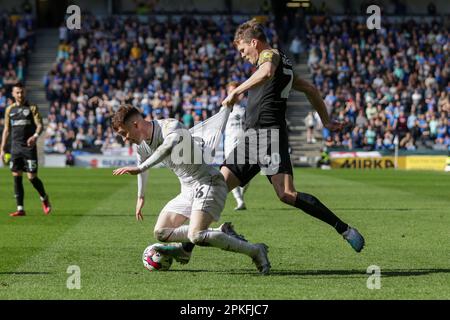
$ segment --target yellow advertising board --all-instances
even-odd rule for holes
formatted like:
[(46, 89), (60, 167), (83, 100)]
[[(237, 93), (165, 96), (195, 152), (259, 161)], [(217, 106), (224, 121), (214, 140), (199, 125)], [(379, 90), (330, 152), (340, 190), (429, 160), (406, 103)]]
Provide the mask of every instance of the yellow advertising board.
[(432, 170), (445, 171), (447, 156), (417, 156), (410, 156), (406, 157), (406, 165), (405, 169), (420, 170)]
[[(395, 169), (395, 158), (391, 156), (388, 157), (349, 157), (335, 158), (331, 159), (331, 167), (334, 168), (367, 169)], [(416, 170), (433, 170), (444, 171), (446, 167), (447, 156), (400, 156), (397, 164), (399, 169)]]
[(394, 157), (353, 157), (349, 158), (339, 158), (331, 159), (331, 168), (340, 168), (363, 169), (384, 169), (395, 168)]

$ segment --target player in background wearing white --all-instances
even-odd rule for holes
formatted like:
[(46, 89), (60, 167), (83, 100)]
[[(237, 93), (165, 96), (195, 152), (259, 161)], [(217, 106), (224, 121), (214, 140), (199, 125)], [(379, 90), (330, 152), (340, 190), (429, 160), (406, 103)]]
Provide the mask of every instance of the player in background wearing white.
[[(181, 186), (181, 193), (173, 199), (162, 209), (154, 229), (155, 238), (163, 242), (183, 242), (171, 245), (161, 246), (155, 250), (173, 256), (179, 263), (188, 263), (193, 246), (185, 246), (189, 242), (195, 245), (216, 247), (228, 251), (242, 253), (252, 258), (259, 271), (263, 274), (267, 274), (270, 270), (270, 265), (267, 255), (267, 246), (263, 244), (252, 244), (237, 236), (229, 223), (223, 224), (219, 229), (208, 228), (213, 222), (218, 221), (225, 204), (227, 193), (227, 186), (221, 173), (213, 166), (205, 164), (186, 163), (176, 164), (174, 160), (177, 153), (172, 154), (172, 149), (187, 138), (192, 137), (190, 132), (183, 128), (182, 124), (174, 119), (168, 119), (154, 120), (149, 122), (144, 119), (139, 110), (129, 105), (122, 105), (114, 115), (112, 121), (113, 129), (127, 141), (138, 145), (138, 167), (122, 167), (113, 171), (114, 176), (126, 174), (138, 175), (139, 191), (136, 212), (136, 219), (143, 219), (142, 210), (144, 203), (146, 177), (145, 171), (151, 167), (161, 162), (169, 168), (178, 176)], [(189, 225), (183, 224), (189, 219)], [(188, 144), (191, 147), (190, 140)]]
[[(245, 116), (245, 108), (242, 101), (242, 94), (236, 101), (232, 108), (226, 127), (225, 132), (225, 138), (224, 147), (225, 159), (227, 159), (231, 151), (233, 151), (239, 140), (243, 135), (244, 132), (243, 127), (243, 120)], [(249, 183), (244, 186), (245, 187), (238, 186), (231, 191), (238, 205), (233, 210), (246, 210), (246, 207), (244, 199), (244, 192), (248, 189)], [(230, 82), (227, 87), (227, 92), (228, 94), (240, 85), (236, 82)]]

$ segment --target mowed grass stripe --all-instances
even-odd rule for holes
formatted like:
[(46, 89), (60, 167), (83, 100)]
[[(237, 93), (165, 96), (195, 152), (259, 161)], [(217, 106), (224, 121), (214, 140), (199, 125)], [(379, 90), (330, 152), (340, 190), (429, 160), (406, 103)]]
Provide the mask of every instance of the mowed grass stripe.
[[(65, 204), (68, 208), (59, 211), (55, 210), (54, 215), (42, 218), (52, 218), (61, 221), (57, 229), (47, 230), (47, 226), (40, 230), (48, 235), (48, 239), (42, 243), (42, 247), (29, 247), (28, 241), (16, 242), (16, 247), (9, 247), (10, 251), (22, 252), (21, 264), (0, 274), (1, 283), (0, 290), (0, 297), (9, 299), (24, 298), (41, 298), (35, 293), (44, 292), (51, 293), (51, 298), (62, 298), (57, 293), (60, 288), (66, 289), (66, 279), (70, 275), (66, 274), (67, 266), (81, 264), (77, 260), (85, 255), (84, 249), (92, 246), (97, 247), (96, 238), (101, 236), (95, 233), (95, 229), (101, 229), (105, 220), (117, 222), (125, 216), (127, 220), (133, 217), (117, 208), (117, 199), (124, 199), (132, 184), (131, 179), (123, 179), (119, 184), (117, 179), (109, 177), (107, 171), (89, 171), (77, 169), (72, 172), (80, 178), (71, 177), (70, 188), (66, 188), (66, 194), (61, 198), (55, 197), (55, 202), (63, 199), (68, 200)], [(102, 188), (92, 188), (97, 182)], [(74, 198), (69, 198), (67, 193), (72, 193)], [(48, 178), (50, 186), (53, 181)], [(74, 191), (80, 188), (80, 193)], [(24, 257), (24, 250), (28, 251)], [(100, 183), (106, 181), (110, 183)], [(39, 229), (34, 231), (39, 233)]]
[(38, 195), (24, 176), (26, 217), (9, 218), (8, 213), (15, 210), (15, 202), (13, 196), (13, 185), (9, 170), (0, 169), (0, 179), (6, 183), (0, 184), (0, 195), (1, 211), (0, 220), (1, 250), (5, 258), (0, 264), (0, 272), (13, 270), (15, 265), (20, 264), (22, 259), (48, 246), (69, 228), (78, 221), (83, 214), (96, 207), (98, 202), (107, 197), (121, 185), (117, 183), (109, 183), (98, 188), (92, 188), (94, 181), (99, 182), (107, 176), (109, 172), (80, 169), (43, 169), (40, 174), (52, 201), (53, 211), (49, 216), (45, 216), (42, 212)]
[[(249, 210), (242, 212), (233, 212), (234, 200), (229, 196), (221, 221), (233, 221), (237, 229), (253, 242), (265, 242), (269, 244), (273, 271), (270, 277), (259, 277), (249, 258), (211, 248), (195, 248), (190, 264), (183, 266), (174, 264), (169, 272), (151, 273), (143, 269), (140, 257), (146, 245), (155, 242), (151, 231), (161, 208), (179, 192), (179, 183), (175, 176), (167, 170), (151, 170), (143, 223), (136, 222), (133, 217), (136, 194), (135, 177), (110, 177), (110, 170), (77, 171), (90, 183), (86, 190), (99, 190), (104, 186), (111, 186), (117, 183), (115, 196), (98, 204), (97, 209), (77, 213), (80, 220), (40, 257), (32, 257), (24, 270), (30, 273), (0, 276), (0, 284), (8, 277), (6, 284), (0, 286), (1, 298), (77, 299), (389, 299), (449, 298), (448, 240), (445, 231), (449, 221), (441, 202), (428, 212), (419, 215), (417, 210), (437, 203), (423, 195), (420, 199), (401, 190), (401, 181), (393, 174), (383, 175), (393, 187), (385, 189), (375, 183), (377, 179), (369, 174), (338, 171), (295, 170), (295, 182), (299, 190), (314, 194), (343, 218), (363, 232), (367, 240), (367, 248), (360, 254), (355, 253), (343, 239), (329, 226), (280, 202), (265, 177), (259, 176), (254, 179), (246, 196)], [(368, 290), (366, 268), (373, 264), (380, 265), (382, 274), (382, 290)], [(67, 290), (66, 285), (68, 264), (80, 265), (82, 290)], [(66, 221), (75, 218), (68, 213), (59, 220)], [(19, 239), (19, 234), (10, 233), (11, 241)], [(414, 173), (407, 173), (408, 179), (418, 179)], [(420, 194), (424, 186), (418, 183), (416, 193)], [(347, 180), (357, 174), (356, 184)], [(67, 189), (65, 196), (72, 193)], [(26, 245), (34, 245), (32, 240)]]

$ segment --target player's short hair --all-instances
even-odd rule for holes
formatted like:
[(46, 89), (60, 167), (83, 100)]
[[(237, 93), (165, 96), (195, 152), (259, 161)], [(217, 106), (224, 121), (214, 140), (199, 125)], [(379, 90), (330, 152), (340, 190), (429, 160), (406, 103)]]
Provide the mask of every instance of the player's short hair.
[(232, 87), (237, 87), (241, 84), (240, 83), (236, 81), (232, 81), (227, 84), (227, 88)]
[(142, 115), (140, 111), (136, 108), (131, 105), (127, 104), (120, 106), (112, 118), (112, 126), (113, 130), (117, 132), (119, 130), (120, 126), (122, 126), (130, 119), (136, 116), (138, 116), (142, 117)]
[(235, 33), (234, 40), (233, 42), (235, 46), (242, 40), (248, 44), (253, 38), (259, 40), (263, 42), (268, 42), (262, 25), (254, 19), (248, 21), (241, 24), (237, 29)]
[(22, 82), (17, 82), (13, 84), (12, 88), (16, 88), (15, 87), (24, 89), (24, 86)]

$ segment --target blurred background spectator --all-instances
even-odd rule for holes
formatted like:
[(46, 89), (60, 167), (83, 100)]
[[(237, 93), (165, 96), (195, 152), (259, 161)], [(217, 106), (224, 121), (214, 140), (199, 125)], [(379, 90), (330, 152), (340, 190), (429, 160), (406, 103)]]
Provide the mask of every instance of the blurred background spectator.
[[(210, 18), (183, 17), (178, 21), (152, 22), (146, 23), (134, 16), (101, 18), (84, 14), (82, 29), (68, 32), (60, 30), (60, 42), (55, 65), (45, 78), (46, 95), (50, 102), (49, 123), (45, 136), (45, 152), (64, 153), (68, 150), (80, 150), (92, 152), (101, 152), (123, 146), (121, 139), (113, 134), (110, 128), (110, 118), (119, 105), (127, 103), (141, 109), (147, 120), (171, 117), (177, 118), (188, 128), (216, 113), (226, 95), (225, 85), (231, 81), (241, 82), (249, 77), (253, 69), (252, 65), (243, 61), (233, 46), (232, 42), (237, 24), (227, 17), (216, 21)], [(278, 37), (273, 22), (266, 23), (266, 33), (274, 47), (278, 47)]]

